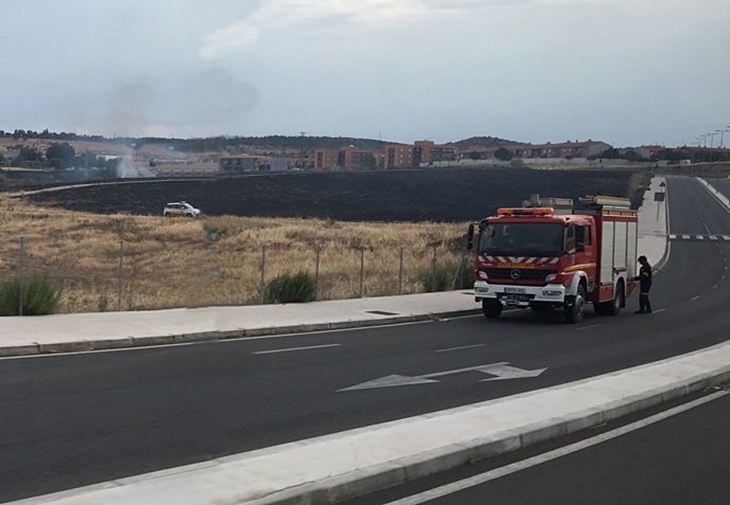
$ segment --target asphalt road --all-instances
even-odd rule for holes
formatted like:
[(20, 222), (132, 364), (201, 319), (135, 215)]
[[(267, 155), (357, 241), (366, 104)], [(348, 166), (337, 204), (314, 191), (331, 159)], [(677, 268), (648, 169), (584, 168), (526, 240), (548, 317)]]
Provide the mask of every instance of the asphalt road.
[[(730, 305), (730, 285), (727, 279), (730, 243), (673, 241), (670, 262), (656, 275), (652, 296), (654, 315), (634, 315), (637, 295), (628, 298), (629, 307), (615, 318), (590, 314), (577, 326), (563, 324), (561, 314), (543, 315), (525, 311), (509, 312), (496, 322), (477, 317), (360, 330), (108, 352), (0, 360), (0, 502), (27, 497), (329, 433), (490, 399), (592, 376), (677, 355), (728, 339), (726, 308)], [(728, 214), (695, 180), (668, 179), (672, 233), (730, 233)], [(461, 369), (502, 362), (527, 370), (548, 369), (535, 378), (484, 382), (485, 374)], [(395, 374), (412, 377), (432, 374), (434, 383), (382, 388), (344, 389)]]
[(600, 427), (524, 450), (382, 491), (341, 504), (344, 505), (490, 505), (539, 505), (550, 504), (573, 505), (727, 505), (730, 494), (728, 471), (730, 467), (730, 432), (727, 428), (727, 421), (730, 417), (730, 391), (709, 392), (691, 400), (697, 404), (685, 401), (668, 409), (655, 409)]

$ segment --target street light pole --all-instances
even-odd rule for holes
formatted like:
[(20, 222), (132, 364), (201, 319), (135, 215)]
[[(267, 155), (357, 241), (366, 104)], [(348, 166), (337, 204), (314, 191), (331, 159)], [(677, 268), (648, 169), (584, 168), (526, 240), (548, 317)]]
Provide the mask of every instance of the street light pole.
[(717, 134), (713, 132), (708, 132), (710, 133), (706, 134), (710, 136), (710, 148), (713, 148), (714, 136)]
[(724, 133), (726, 132), (730, 132), (730, 126), (727, 126), (728, 129), (725, 129), (717, 130), (721, 135), (720, 146), (718, 147), (723, 148), (724, 148)]

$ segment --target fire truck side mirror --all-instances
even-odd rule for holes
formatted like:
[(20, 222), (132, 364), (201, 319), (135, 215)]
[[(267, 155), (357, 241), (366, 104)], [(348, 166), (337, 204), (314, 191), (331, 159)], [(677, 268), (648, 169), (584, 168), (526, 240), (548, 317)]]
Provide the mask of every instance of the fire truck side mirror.
[(467, 237), (467, 242), (466, 246), (469, 251), (473, 249), (474, 243), (473, 245), (474, 235), (474, 229), (475, 229), (473, 224), (470, 224), (468, 228)]

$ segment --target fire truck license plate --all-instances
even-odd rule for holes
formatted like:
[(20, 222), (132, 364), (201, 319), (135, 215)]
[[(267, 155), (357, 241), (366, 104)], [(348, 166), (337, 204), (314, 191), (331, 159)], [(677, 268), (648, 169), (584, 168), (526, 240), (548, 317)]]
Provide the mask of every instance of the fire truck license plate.
[(508, 286), (504, 288), (504, 292), (506, 293), (515, 294), (523, 294), (526, 292), (525, 288), (517, 287), (510, 287)]

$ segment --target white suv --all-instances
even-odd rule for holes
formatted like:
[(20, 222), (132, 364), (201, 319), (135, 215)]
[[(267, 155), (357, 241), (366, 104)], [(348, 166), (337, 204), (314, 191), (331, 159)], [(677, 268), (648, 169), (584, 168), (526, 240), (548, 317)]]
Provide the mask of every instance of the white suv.
[(163, 215), (167, 218), (172, 217), (200, 217), (201, 213), (200, 210), (194, 207), (188, 203), (184, 201), (180, 202), (175, 202), (167, 203), (163, 211)]

